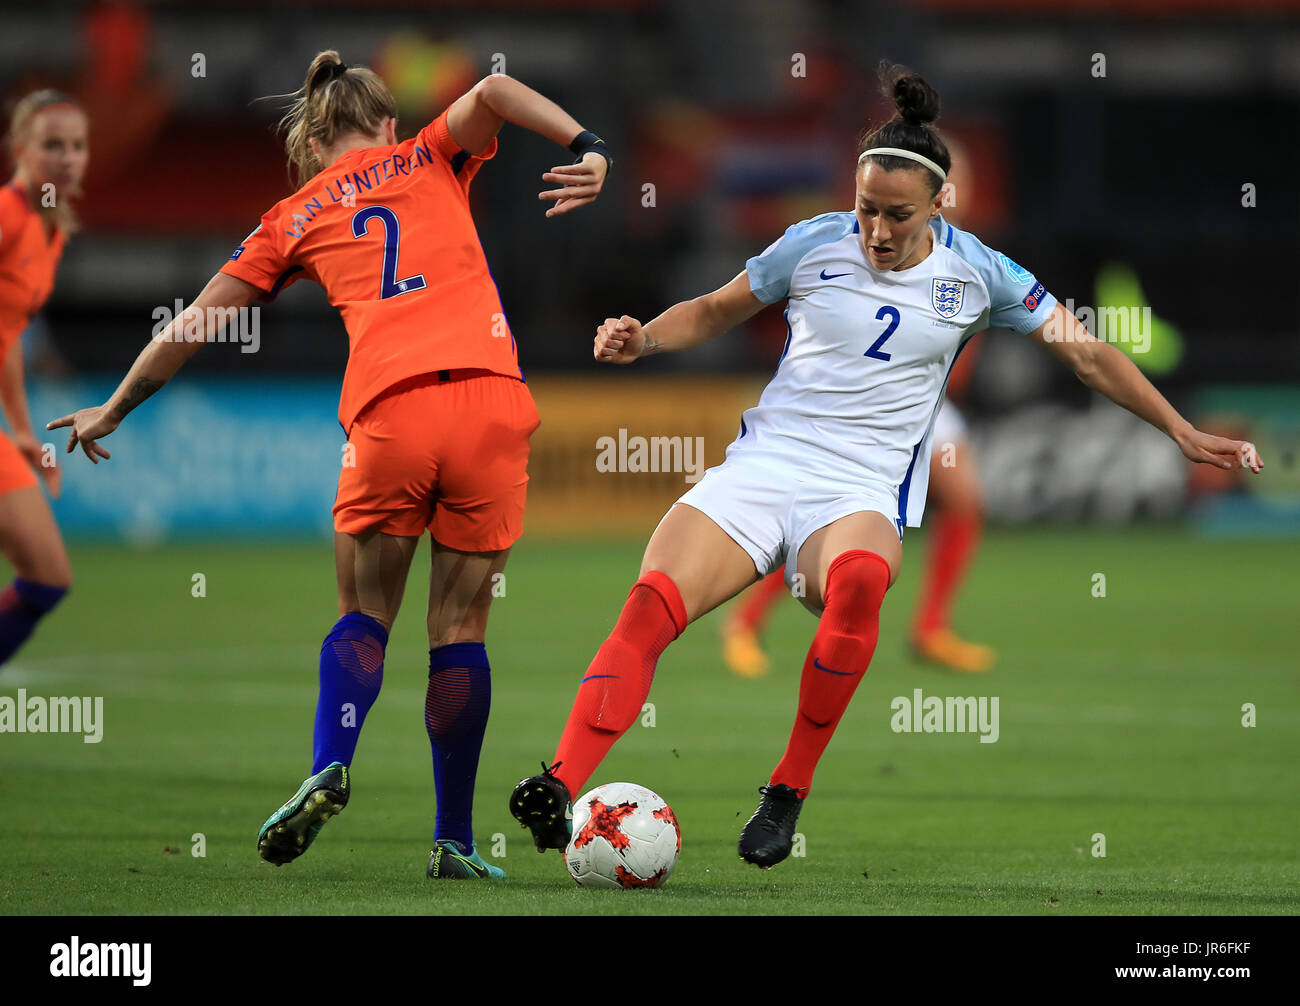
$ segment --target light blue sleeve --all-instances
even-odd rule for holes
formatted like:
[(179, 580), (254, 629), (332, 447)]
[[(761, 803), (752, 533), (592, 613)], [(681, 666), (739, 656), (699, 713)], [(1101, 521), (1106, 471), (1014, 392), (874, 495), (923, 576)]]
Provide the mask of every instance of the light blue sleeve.
[(1001, 253), (989, 248), (972, 235), (952, 228), (952, 248), (979, 273), (988, 290), (990, 298), (990, 326), (1004, 327), (1021, 334), (1028, 334), (1045, 322), (1056, 306), (1057, 300), (1034, 275)]
[(822, 244), (838, 240), (852, 231), (855, 221), (854, 214), (850, 211), (821, 214), (790, 226), (782, 237), (767, 247), (762, 253), (747, 260), (745, 266), (751, 290), (755, 297), (765, 303), (773, 303), (789, 296), (792, 275), (799, 262), (814, 248)]

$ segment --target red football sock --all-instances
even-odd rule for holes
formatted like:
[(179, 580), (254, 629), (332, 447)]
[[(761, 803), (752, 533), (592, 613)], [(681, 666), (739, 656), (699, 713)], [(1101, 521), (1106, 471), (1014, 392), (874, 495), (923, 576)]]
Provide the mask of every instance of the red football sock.
[(981, 532), (982, 522), (978, 513), (941, 511), (935, 521), (928, 554), (920, 600), (914, 622), (913, 633), (918, 636), (948, 626), (951, 602), (973, 556)]
[(757, 633), (765, 622), (776, 599), (784, 593), (785, 587), (783, 573), (780, 569), (765, 577), (748, 591), (742, 600), (734, 618), (747, 629)]
[(687, 613), (679, 590), (668, 576), (656, 570), (643, 575), (631, 590), (614, 630), (601, 646), (583, 678), (553, 761), (561, 766), (554, 774), (565, 784), (574, 799), (616, 741), (637, 719), (649, 692), (659, 654), (687, 627)]
[(816, 766), (871, 661), (878, 637), (880, 607), (891, 578), (888, 563), (875, 552), (855, 550), (840, 554), (831, 564), (827, 574), (824, 610), (802, 671), (797, 717), (784, 756), (770, 778), (771, 785), (786, 784), (806, 796)]

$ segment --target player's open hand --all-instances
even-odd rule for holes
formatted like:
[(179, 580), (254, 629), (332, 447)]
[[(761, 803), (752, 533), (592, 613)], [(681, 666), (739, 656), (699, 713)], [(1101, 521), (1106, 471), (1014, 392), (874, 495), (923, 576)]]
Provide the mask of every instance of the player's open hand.
[(56, 498), (60, 495), (62, 470), (57, 464), (54, 457), (47, 458), (43, 446), (29, 433), (13, 435), (13, 444), (19, 452), (44, 480), (52, 497)]
[(598, 327), (594, 343), (594, 357), (599, 362), (625, 364), (633, 362), (641, 356), (645, 347), (646, 337), (639, 321), (625, 315), (620, 318), (607, 318), (603, 324)]
[(1190, 427), (1188, 432), (1175, 438), (1185, 456), (1195, 462), (1210, 464), (1227, 469), (1250, 469), (1257, 475), (1264, 466), (1253, 443), (1211, 435)]
[(558, 183), (560, 188), (539, 192), (539, 200), (554, 200), (555, 205), (548, 209), (545, 214), (547, 218), (569, 212), (594, 201), (601, 190), (608, 171), (608, 161), (598, 153), (588, 152), (578, 164), (556, 166), (542, 175), (543, 181)]
[(112, 433), (119, 425), (119, 420), (112, 417), (107, 406), (103, 405), (81, 410), (48, 423), (46, 429), (52, 430), (64, 427), (72, 427), (66, 450), (70, 454), (79, 443), (86, 456), (94, 463), (98, 463), (99, 458), (110, 459), (110, 453), (99, 445), (96, 441)]

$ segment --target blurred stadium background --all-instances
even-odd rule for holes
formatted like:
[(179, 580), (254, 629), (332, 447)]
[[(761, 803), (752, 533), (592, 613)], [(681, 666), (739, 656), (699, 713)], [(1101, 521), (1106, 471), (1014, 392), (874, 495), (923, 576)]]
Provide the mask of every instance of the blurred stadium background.
[[(348, 342), (318, 287), (298, 283), (260, 314), (259, 351), (210, 345), (110, 438), (111, 463), (66, 457), (63, 497), (54, 504), (77, 578), (68, 600), (0, 677), (0, 687), (107, 696), (107, 744), (28, 736), (0, 738), (0, 909), (6, 913), (409, 912), (1297, 912), (1296, 568), (1300, 568), (1300, 249), (1300, 1), (899, 0), (476, 0), (460, 3), (190, 2), (5, 5), (0, 19), (0, 92), (9, 99), (46, 85), (75, 93), (91, 113), (91, 163), (80, 215), (48, 308), (26, 337), (35, 422), (103, 401), (149, 336), (158, 309), (193, 296), (289, 185), (268, 96), (294, 90), (320, 48), (378, 69), (398, 95), (407, 137), (481, 76), (500, 69), (543, 91), (608, 139), (619, 161), (599, 202), (571, 216), (544, 220), (539, 175), (563, 157), (552, 144), (510, 126), (472, 188), (475, 218), (543, 418), (533, 443), (528, 517), (489, 636), (497, 681), (475, 812), (481, 846), (509, 835), (511, 887), (427, 892), (422, 872), (433, 799), (422, 715), (423, 558), (395, 627), (385, 691), (360, 742), (355, 802), (301, 867), (275, 872), (253, 856), (255, 828), (298, 779), (309, 747), (317, 642), (334, 616), (330, 515), (344, 439), (334, 416)], [(851, 205), (858, 136), (885, 111), (874, 74), (882, 57), (912, 66), (942, 93), (941, 129), (967, 152), (974, 183), (958, 193), (963, 225), (1034, 272), (1063, 302), (1151, 308), (1150, 350), (1134, 358), (1201, 428), (1253, 439), (1268, 465), (1261, 477), (1191, 468), (1169, 441), (1085, 389), (1038, 346), (1002, 331), (985, 333), (961, 397), (978, 454), (992, 528), (955, 609), (956, 627), (1000, 648), (998, 670), (979, 681), (916, 668), (904, 645), (927, 529), (908, 533), (904, 575), (885, 609), (877, 658), (822, 767), (805, 815), (810, 855), (762, 875), (735, 859), (735, 830), (784, 740), (812, 620), (792, 603), (775, 611), (767, 638), (776, 673), (750, 682), (722, 670), (714, 617), (664, 653), (653, 693), (659, 726), (630, 731), (601, 771), (649, 784), (671, 799), (688, 841), (665, 897), (596, 901), (569, 885), (554, 857), (536, 857), (504, 808), (509, 786), (551, 751), (579, 673), (614, 617), (653, 524), (685, 487), (683, 474), (598, 471), (599, 437), (699, 436), (715, 464), (777, 362), (785, 332), (778, 309), (692, 353), (601, 369), (590, 359), (594, 327), (609, 314), (642, 318), (724, 283), (795, 220)], [(920, 688), (1001, 695), (1002, 740), (889, 733), (890, 697)], [(1111, 859), (1087, 852), (1095, 832), (1111, 835)], [(1259, 705), (1259, 729), (1242, 730), (1243, 703)], [(1110, 576), (1110, 603), (1095, 599), (1095, 572)], [(208, 577), (205, 601), (191, 590), (195, 570)]]
[[(500, 68), (545, 92), (610, 139), (619, 161), (600, 204), (572, 217), (547, 222), (535, 200), (540, 173), (559, 158), (546, 141), (507, 125), (497, 160), (475, 181), (474, 214), (544, 418), (535, 442), (529, 530), (588, 532), (587, 506), (610, 503), (605, 531), (642, 533), (682, 488), (680, 476), (597, 473), (594, 441), (605, 434), (704, 435), (708, 463), (715, 463), (776, 362), (785, 332), (777, 310), (693, 353), (600, 373), (589, 356), (593, 327), (609, 313), (649, 318), (675, 301), (720, 286), (794, 220), (851, 204), (854, 145), (866, 125), (884, 112), (873, 71), (882, 56), (913, 66), (937, 85), (945, 104), (940, 126), (967, 151), (975, 183), (960, 195), (962, 224), (1037, 273), (1063, 301), (1152, 308), (1151, 350), (1134, 357), (1194, 422), (1255, 440), (1270, 466), (1263, 480), (1189, 469), (1171, 443), (1087, 392), (1043, 351), (1007, 333), (987, 333), (964, 392), (993, 522), (1192, 517), (1206, 533), (1300, 533), (1300, 345), (1296, 317), (1300, 88), (1300, 3), (1134, 0), (851, 2), (597, 0), (448, 3), (194, 3), (9, 5), (0, 37), (0, 86), (9, 99), (43, 85), (77, 94), (92, 115), (92, 159), (80, 211), (85, 230), (70, 243), (48, 311), (26, 338), (37, 421), (103, 398), (150, 334), (155, 309), (195, 294), (267, 208), (290, 191), (281, 150), (271, 131), (277, 103), (256, 100), (295, 89), (313, 53), (328, 46), (381, 72), (402, 103), (401, 135), (410, 135), (482, 75)], [(67, 535), (149, 542), (202, 534), (326, 535), (342, 435), (332, 417), (347, 348), (341, 323), (316, 286), (299, 283), (262, 314), (259, 352), (212, 345), (114, 438), (111, 466), (69, 465), (57, 515)]]

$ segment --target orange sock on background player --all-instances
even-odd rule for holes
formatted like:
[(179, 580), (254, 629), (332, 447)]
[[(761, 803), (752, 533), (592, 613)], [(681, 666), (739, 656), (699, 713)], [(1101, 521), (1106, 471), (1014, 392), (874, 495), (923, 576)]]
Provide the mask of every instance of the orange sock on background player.
[(877, 553), (855, 549), (837, 556), (828, 569), (825, 593), (825, 607), (803, 667), (796, 720), (784, 756), (770, 778), (771, 785), (788, 785), (806, 796), (816, 766), (871, 661), (878, 637), (880, 608), (891, 578), (888, 563)]
[(687, 612), (676, 584), (663, 572), (651, 571), (642, 576), (631, 590), (615, 628), (601, 646), (583, 678), (569, 718), (554, 757), (555, 773), (575, 798), (617, 739), (637, 720), (649, 691), (657, 662), (664, 649), (687, 627)]
[(733, 617), (737, 622), (753, 632), (760, 632), (775, 602), (785, 592), (784, 575), (781, 570), (777, 570), (766, 577), (747, 592)]
[(948, 626), (951, 602), (973, 556), (982, 528), (982, 520), (978, 514), (971, 512), (953, 512), (944, 509), (936, 517), (929, 547), (921, 594), (913, 626), (913, 634), (918, 637)]

